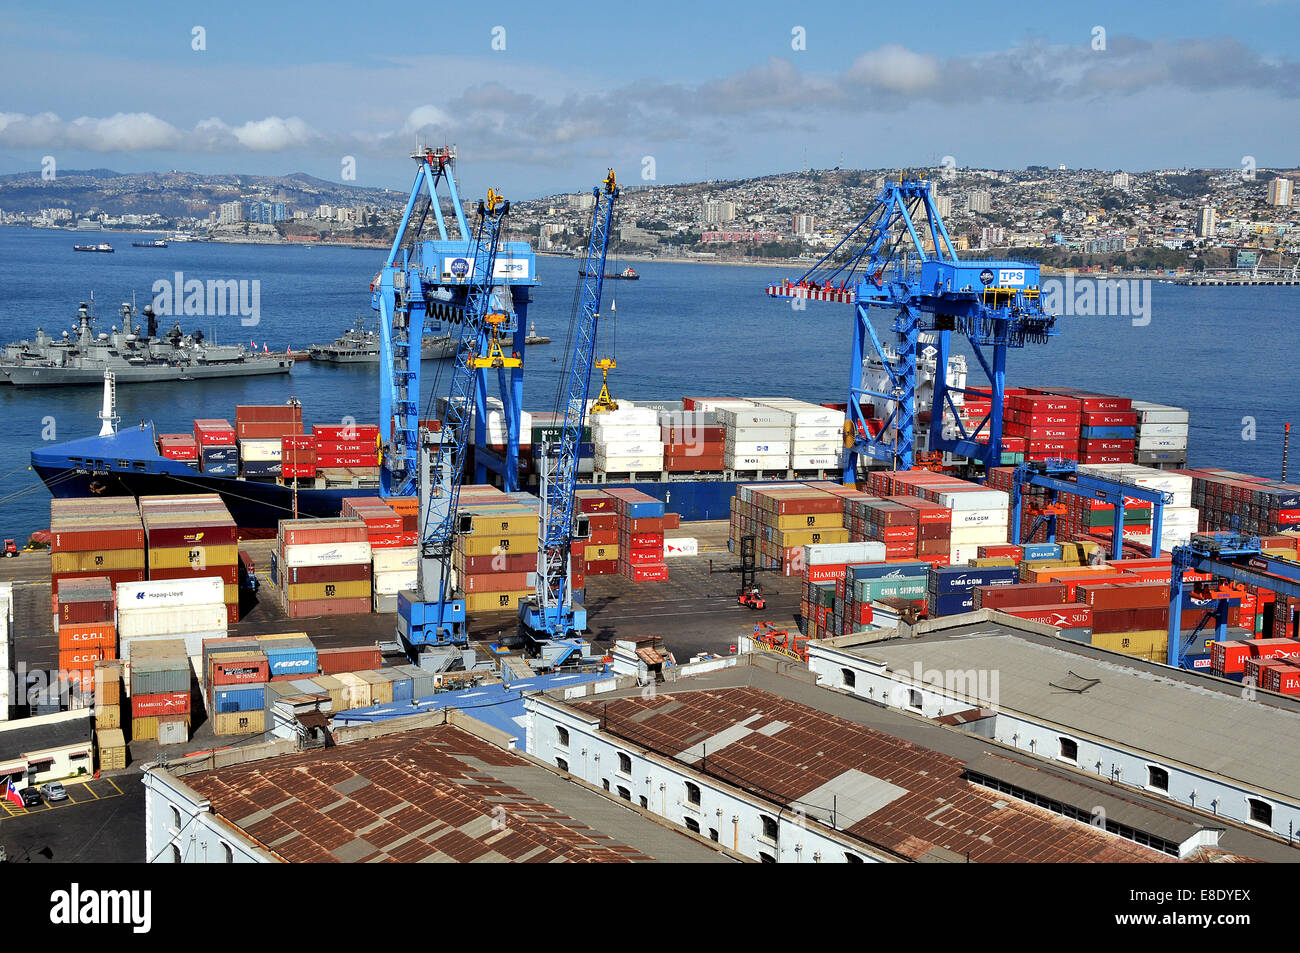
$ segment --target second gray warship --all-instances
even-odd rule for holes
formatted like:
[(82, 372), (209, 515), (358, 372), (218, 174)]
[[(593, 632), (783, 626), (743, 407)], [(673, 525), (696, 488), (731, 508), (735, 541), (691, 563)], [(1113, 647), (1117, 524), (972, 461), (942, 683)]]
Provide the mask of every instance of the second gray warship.
[(137, 325), (134, 306), (128, 302), (121, 305), (122, 328), (113, 327), (110, 333), (94, 331), (93, 298), (91, 303), (81, 302), (72, 331), (55, 338), (39, 327), (33, 339), (6, 345), (0, 358), (0, 382), (20, 387), (102, 385), (106, 369), (114, 372), (117, 384), (185, 380), (288, 373), (295, 362), (290, 354), (259, 353), (241, 346), (221, 345), (208, 342), (202, 332), (184, 333), (178, 321), (171, 330), (159, 336), (156, 317), (151, 306), (143, 308), (144, 328)]

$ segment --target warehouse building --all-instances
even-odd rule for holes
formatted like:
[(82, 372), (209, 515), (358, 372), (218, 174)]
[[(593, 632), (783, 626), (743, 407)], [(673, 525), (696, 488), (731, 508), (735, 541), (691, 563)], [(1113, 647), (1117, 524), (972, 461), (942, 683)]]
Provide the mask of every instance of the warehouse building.
[(146, 770), (146, 859), (152, 863), (399, 862), (717, 862), (740, 859), (701, 838), (694, 837), (507, 748), (508, 737), (453, 710), (337, 731), (334, 746), (298, 753), (287, 740), (250, 748), (220, 750), (176, 764)]
[(1293, 850), (1261, 835), (1234, 829), (1144, 792), (1129, 790), (962, 730), (961, 718), (937, 721), (819, 686), (812, 671), (768, 654), (746, 655), (736, 667), (653, 686), (567, 697), (551, 692), (526, 697), (529, 752), (578, 778), (753, 859), (766, 862), (1144, 862), (1179, 860), (1294, 859)]
[(1300, 747), (1300, 700), (1255, 690), (1202, 673), (1175, 669), (1056, 636), (1051, 628), (985, 610), (919, 624), (908, 638), (890, 638), (892, 632), (855, 634), (810, 644), (810, 666), (821, 684), (854, 696), (930, 718), (960, 723), (963, 730), (1030, 754), (1042, 762), (1063, 765), (1156, 798), (1291, 840), (1300, 832), (1300, 762), (1278, 754)]
[(31, 717), (8, 722), (0, 722), (0, 788), (12, 781), (20, 787), (92, 774), (94, 770), (91, 711), (87, 708)]

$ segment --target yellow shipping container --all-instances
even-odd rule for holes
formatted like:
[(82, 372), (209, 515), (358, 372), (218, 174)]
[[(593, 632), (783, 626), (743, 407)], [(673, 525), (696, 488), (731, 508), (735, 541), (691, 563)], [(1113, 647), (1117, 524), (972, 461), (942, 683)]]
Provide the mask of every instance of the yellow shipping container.
[(769, 521), (769, 524), (780, 530), (795, 530), (803, 528), (843, 528), (843, 513), (811, 513), (803, 514), (778, 516)]
[(468, 556), (477, 556), (520, 553), (536, 553), (538, 544), (537, 532), (529, 534), (515, 534), (505, 535), (499, 534), (471, 536), (458, 536), (456, 544), (458, 551)]
[(790, 548), (809, 545), (849, 542), (849, 529), (841, 528), (812, 529), (777, 532), (773, 541), (777, 546), (784, 548)]
[(987, 557), (973, 559), (969, 561), (969, 565), (976, 567), (1008, 567), (1017, 565), (1016, 561), (1010, 557)]
[(461, 509), (462, 536), (492, 535), (509, 536), (529, 535), (536, 537), (539, 530), (539, 516), (536, 511), (522, 506), (516, 506), (468, 513)]
[(313, 677), (313, 681), (324, 691), (328, 692), (334, 711), (342, 711), (348, 709), (346, 688), (342, 682), (333, 676), (325, 675), (318, 675)]
[(141, 569), (145, 567), (145, 555), (143, 549), (118, 549), (110, 550), (83, 552), (55, 552), (51, 554), (51, 573), (85, 572), (97, 570), (113, 571), (131, 569)]
[(122, 669), (119, 662), (115, 660), (109, 661), (102, 660), (95, 663), (95, 697), (97, 705), (110, 706), (120, 706), (121, 696)]
[(151, 547), (148, 552), (148, 568), (153, 569), (178, 569), (194, 567), (230, 567), (238, 562), (238, 548), (236, 544), (227, 545), (163, 547)]
[(356, 674), (370, 685), (372, 704), (391, 704), (393, 700), (392, 693), (392, 681), (382, 676), (376, 671), (363, 671)]
[(254, 636), (254, 641), (260, 642), (272, 642), (291, 639), (298, 639), (308, 636), (308, 632), (293, 632), (291, 633), (285, 633), (269, 634)]
[(587, 545), (584, 550), (584, 560), (591, 562), (617, 559), (619, 554), (619, 546), (615, 544), (597, 546)]
[(535, 594), (533, 589), (467, 594), (465, 598), (467, 612), (471, 613), (517, 611), (520, 599)]
[(264, 710), (259, 709), (251, 711), (220, 713), (213, 717), (214, 733), (218, 736), (227, 736), (257, 734), (263, 733), (265, 729), (265, 714)]
[(320, 583), (306, 583), (290, 584), (287, 588), (290, 601), (336, 598), (370, 598), (372, 593), (372, 584), (370, 579)]
[(239, 588), (237, 584), (228, 584), (223, 587), (223, 603), (230, 605), (236, 605), (240, 602), (239, 595)]
[(158, 720), (156, 716), (131, 718), (131, 734), (132, 740), (157, 740)]
[(1097, 647), (1131, 656), (1144, 658), (1151, 661), (1162, 662), (1167, 659), (1167, 631), (1159, 629), (1112, 633), (1093, 633), (1091, 643)]
[(121, 728), (121, 709), (119, 705), (110, 705), (101, 707), (97, 706), (93, 712), (96, 728), (105, 730)]
[(369, 682), (361, 678), (355, 673), (340, 673), (335, 676), (344, 687), (346, 704), (345, 709), (365, 708), (371, 705), (371, 687)]

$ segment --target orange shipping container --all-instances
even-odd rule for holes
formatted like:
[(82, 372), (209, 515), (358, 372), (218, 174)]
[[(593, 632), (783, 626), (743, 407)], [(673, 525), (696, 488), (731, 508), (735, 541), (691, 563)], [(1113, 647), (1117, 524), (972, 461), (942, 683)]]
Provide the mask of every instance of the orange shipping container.
[(69, 624), (60, 625), (58, 633), (60, 651), (107, 646), (111, 651), (103, 658), (114, 658), (117, 641), (116, 629), (113, 623), (102, 622), (75, 625)]

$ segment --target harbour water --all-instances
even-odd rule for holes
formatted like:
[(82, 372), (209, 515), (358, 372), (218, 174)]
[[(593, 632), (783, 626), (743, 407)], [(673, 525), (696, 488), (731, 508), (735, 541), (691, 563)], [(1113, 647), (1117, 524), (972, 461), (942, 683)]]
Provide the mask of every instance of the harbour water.
[[(1186, 287), (1153, 282), (1149, 324), (1124, 315), (1063, 317), (1060, 336), (1010, 355), (1008, 375), (1011, 384), (1079, 386), (1188, 408), (1191, 413), (1189, 456), (1192, 464), (1224, 467), (1274, 477), (1280, 474), (1283, 425), (1297, 409), (1291, 383), (1300, 287)], [(385, 257), (381, 251), (324, 247), (175, 243), (164, 249), (131, 247), (141, 235), (0, 228), (0, 341), (29, 338), (38, 325), (55, 334), (71, 327), (78, 303), (94, 292), (99, 330), (109, 331), (122, 301), (150, 302), (154, 282), (176, 277), (260, 282), (260, 312), (256, 326), (242, 325), (239, 315), (181, 319), (182, 327), (224, 342), (298, 350), (334, 339), (362, 313), (373, 326), (368, 285)], [(617, 301), (615, 395), (630, 399), (712, 395), (782, 395), (820, 401), (845, 399), (852, 314), (850, 306), (810, 303), (801, 311), (763, 294), (766, 284), (799, 274), (795, 267), (762, 268), (638, 261), (639, 282), (606, 282), (605, 316)], [(287, 376), (120, 387), (117, 404), (123, 427), (151, 418), (162, 432), (189, 430), (194, 416), (232, 418), (237, 403), (281, 403), (292, 395), (302, 401), (308, 423), (377, 420), (378, 369), (373, 365), (322, 366), (303, 361)], [(41, 440), (65, 441), (98, 432), (99, 388), (20, 390), (0, 385), (0, 535), (19, 539), (48, 524), (48, 494), (27, 466), (30, 449)], [(525, 406), (532, 411), (553, 408), (578, 278), (576, 260), (538, 257), (539, 280), (526, 319), (553, 343), (528, 349)], [(78, 255), (71, 245), (91, 239), (113, 243), (115, 255)], [(426, 401), (438, 365), (425, 363)], [(177, 318), (160, 317), (161, 331)]]

